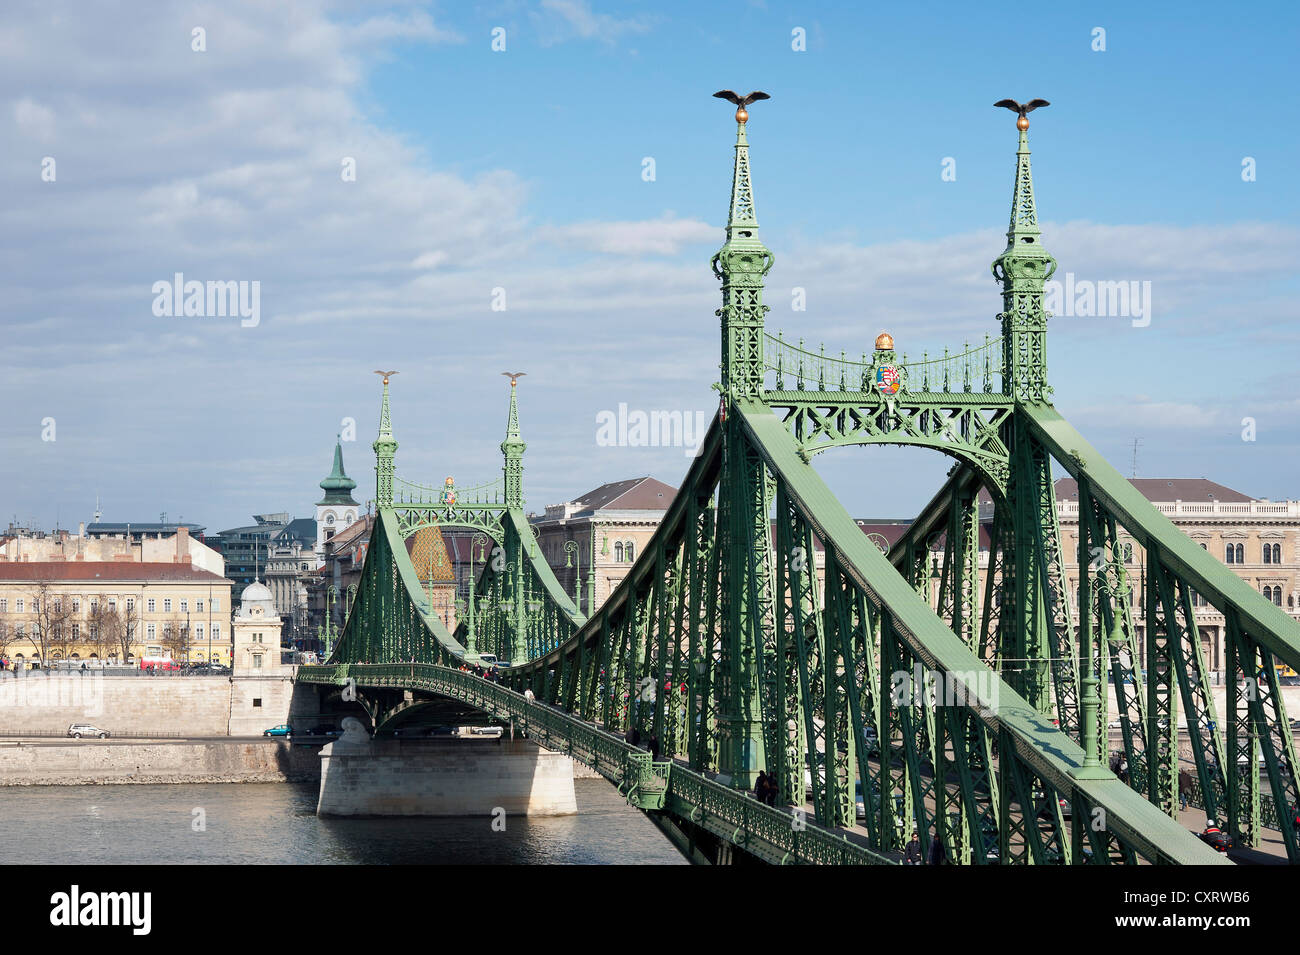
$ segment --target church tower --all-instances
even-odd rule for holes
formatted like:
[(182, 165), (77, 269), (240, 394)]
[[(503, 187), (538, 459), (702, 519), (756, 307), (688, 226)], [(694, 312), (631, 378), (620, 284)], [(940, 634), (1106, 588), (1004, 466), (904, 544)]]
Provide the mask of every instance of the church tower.
[(347, 476), (344, 470), (341, 447), (341, 441), (336, 440), (332, 471), (319, 485), (325, 493), (316, 506), (316, 541), (315, 552), (317, 569), (324, 565), (325, 544), (335, 533), (357, 521), (359, 506), (351, 494), (357, 483)]

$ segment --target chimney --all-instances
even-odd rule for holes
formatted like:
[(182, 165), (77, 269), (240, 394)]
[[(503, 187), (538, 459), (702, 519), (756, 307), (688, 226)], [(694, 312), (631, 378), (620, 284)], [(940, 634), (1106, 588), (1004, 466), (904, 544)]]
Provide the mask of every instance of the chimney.
[(176, 550), (175, 563), (189, 563), (191, 559), (189, 551), (189, 535), (187, 526), (181, 526), (177, 529), (176, 538)]

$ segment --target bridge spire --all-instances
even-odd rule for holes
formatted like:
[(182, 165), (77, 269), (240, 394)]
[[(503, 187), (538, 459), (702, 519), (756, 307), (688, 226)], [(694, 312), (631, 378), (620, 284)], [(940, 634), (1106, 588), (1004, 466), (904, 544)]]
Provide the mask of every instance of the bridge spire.
[(389, 398), (389, 378), (399, 372), (393, 371), (375, 371), (384, 377), (379, 430), (378, 436), (372, 446), (376, 456), (376, 509), (390, 507), (393, 503), (393, 491), (395, 468), (395, 455), (398, 445), (392, 434)]
[(1016, 168), (1006, 249), (992, 263), (991, 270), (1003, 288), (1004, 309), (1001, 315), (1005, 371), (1004, 392), (1020, 400), (1035, 402), (1047, 401), (1050, 391), (1046, 381), (1046, 331), (1047, 313), (1044, 307), (1044, 284), (1056, 270), (1056, 261), (1041, 245), (1027, 136), (1029, 121), (1025, 113), (1049, 104), (1043, 100), (1033, 100), (1023, 105), (1004, 99), (997, 104), (1018, 112), (1017, 126), (1019, 133)]
[(504, 464), (505, 504), (508, 509), (523, 509), (522, 475), (523, 471), (522, 457), (527, 445), (521, 438), (518, 420), (517, 395), (517, 380), (526, 373), (501, 373), (511, 379), (511, 388), (508, 421), (506, 435), (500, 447), (505, 459)]
[(758, 228), (750, 170), (747, 135), (748, 105), (757, 100), (770, 98), (766, 93), (754, 92), (742, 98), (728, 90), (714, 94), (737, 104), (737, 128), (732, 189), (724, 246), (714, 255), (711, 264), (714, 274), (722, 282), (723, 306), (715, 313), (722, 318), (721, 388), (725, 401), (743, 397), (757, 397), (762, 390), (763, 374), (763, 337), (764, 317), (768, 307), (762, 303), (763, 279), (772, 266), (774, 257), (757, 237)]

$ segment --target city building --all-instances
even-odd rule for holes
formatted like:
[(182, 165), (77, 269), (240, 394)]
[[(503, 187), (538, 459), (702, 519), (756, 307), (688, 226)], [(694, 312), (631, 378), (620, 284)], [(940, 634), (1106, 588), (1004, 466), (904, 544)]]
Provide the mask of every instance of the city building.
[(373, 516), (366, 514), (351, 525), (339, 531), (325, 541), (325, 563), (312, 577), (308, 585), (309, 627), (315, 636), (318, 645), (312, 648), (325, 653), (342, 632), (347, 610), (359, 584), (370, 534), (374, 521)]
[(357, 519), (360, 509), (351, 493), (357, 486), (356, 482), (346, 475), (343, 464), (341, 441), (336, 441), (331, 473), (319, 483), (320, 488), (326, 493), (316, 505), (315, 523), (316, 539), (314, 545), (315, 567), (319, 568), (325, 564), (325, 543), (339, 531), (353, 524)]
[(136, 663), (142, 658), (170, 657), (176, 661), (228, 663), (230, 656), (230, 583), (226, 578), (184, 562), (91, 561), (87, 560), (11, 561), (0, 561), (0, 655), (20, 666), (66, 664)]
[[(209, 544), (221, 553), (225, 560), (225, 576), (230, 579), (238, 592), (260, 579), (271, 558), (273, 551), (280, 550), (283, 557), (292, 552), (295, 545), (301, 550), (313, 555), (316, 542), (316, 521), (312, 518), (291, 519), (287, 512), (254, 515), (255, 524), (224, 530), (208, 539)], [(298, 598), (295, 588), (284, 588), (279, 596), (282, 602), (277, 604), (277, 614), (291, 618), (296, 611)], [(304, 582), (310, 574), (310, 570), (302, 572)]]
[[(1300, 620), (1300, 500), (1274, 501), (1258, 499), (1206, 479), (1175, 478), (1171, 479), (1131, 479), (1132, 485), (1176, 526), (1255, 589), (1294, 618)], [(1073, 609), (1077, 616), (1079, 503), (1076, 481), (1068, 478), (1057, 481), (1055, 488), (1067, 579)], [(1221, 676), (1224, 665), (1225, 618), (1212, 606), (1194, 594), (1192, 600), (1207, 667)], [(1128, 577), (1135, 591), (1132, 603), (1135, 631), (1144, 654), (1146, 625), (1141, 589), (1145, 586), (1146, 556), (1142, 547), (1119, 527), (1119, 541)]]
[(553, 569), (560, 583), (571, 596), (575, 593), (575, 585), (581, 580), (581, 610), (588, 614), (587, 577), (594, 560), (594, 607), (598, 608), (624, 578), (662, 520), (677, 489), (648, 476), (601, 485), (572, 501), (546, 507), (544, 514), (529, 516), (544, 558)]
[[(167, 534), (137, 532), (138, 525), (80, 525), (78, 534), (74, 535), (64, 529), (52, 533), (32, 532), (0, 536), (0, 561), (125, 561), (141, 563), (187, 563), (223, 577), (225, 566), (221, 553), (192, 536), (189, 525), (165, 525), (171, 529)], [(104, 528), (123, 528), (119, 534), (108, 534)]]
[(270, 589), (255, 581), (241, 592), (239, 607), (232, 619), (233, 646), (232, 659), (232, 674), (238, 677), (258, 676), (275, 677), (286, 675), (292, 668), (282, 663), (281, 631), (282, 625)]
[(108, 523), (96, 521), (84, 526), (83, 536), (115, 538), (128, 538), (137, 543), (146, 540), (164, 540), (173, 536), (182, 528), (186, 528), (191, 537), (203, 540), (206, 527), (191, 522), (178, 523), (160, 522), (142, 522)]

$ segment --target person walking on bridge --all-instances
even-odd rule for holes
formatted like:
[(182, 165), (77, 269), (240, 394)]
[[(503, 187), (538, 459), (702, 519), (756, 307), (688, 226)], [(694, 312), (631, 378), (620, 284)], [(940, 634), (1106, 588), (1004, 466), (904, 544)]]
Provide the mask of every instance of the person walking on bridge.
[(904, 864), (909, 865), (920, 865), (922, 862), (922, 848), (919, 839), (918, 833), (913, 831), (909, 842), (906, 847)]

